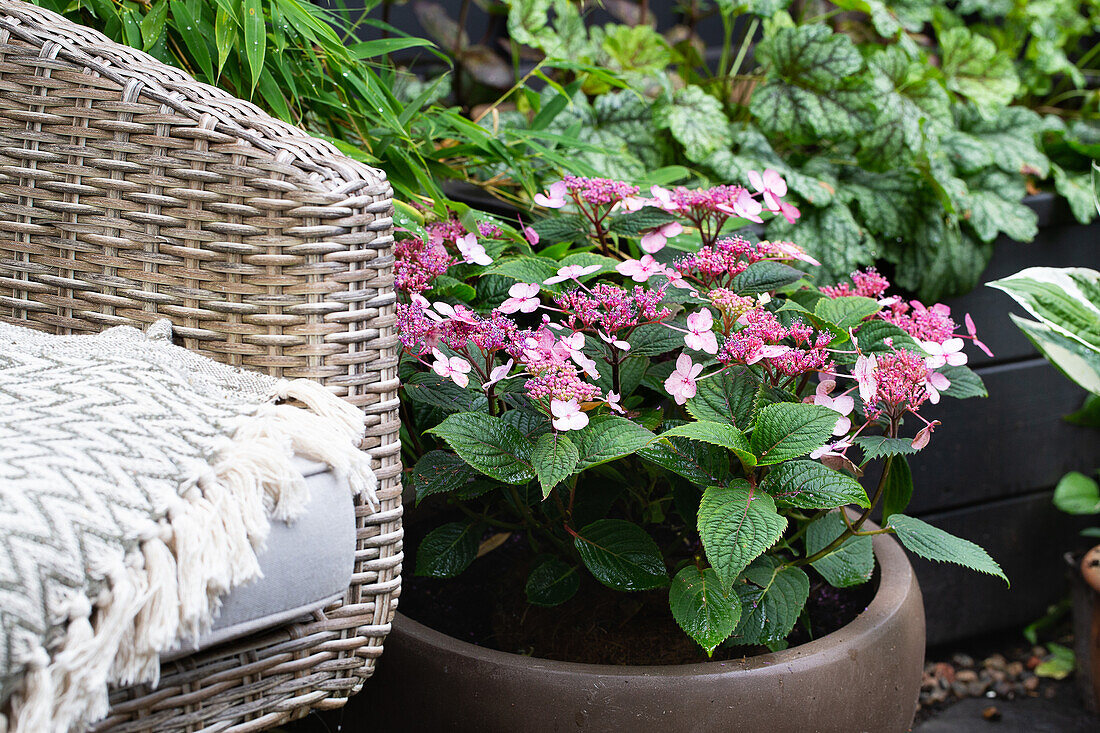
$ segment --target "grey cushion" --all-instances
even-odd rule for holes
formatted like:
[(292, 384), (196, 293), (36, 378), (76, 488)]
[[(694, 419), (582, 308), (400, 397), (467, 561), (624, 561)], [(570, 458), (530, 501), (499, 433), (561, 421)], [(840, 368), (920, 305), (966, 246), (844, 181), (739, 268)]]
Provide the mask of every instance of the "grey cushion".
[(164, 658), (179, 657), (194, 651), (255, 633), (287, 622), (321, 608), (344, 595), (351, 581), (355, 554), (355, 525), (353, 500), (346, 484), (339, 483), (325, 465), (295, 457), (295, 463), (306, 478), (311, 497), (305, 513), (291, 524), (273, 520), (266, 548), (258, 556), (263, 577), (251, 584), (237, 588), (227, 596), (211, 631), (199, 638), (197, 647), (189, 644)]

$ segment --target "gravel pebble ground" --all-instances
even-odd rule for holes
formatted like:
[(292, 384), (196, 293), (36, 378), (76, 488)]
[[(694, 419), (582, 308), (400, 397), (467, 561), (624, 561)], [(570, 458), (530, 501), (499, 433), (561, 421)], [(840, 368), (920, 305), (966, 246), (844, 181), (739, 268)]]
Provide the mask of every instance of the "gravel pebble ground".
[[(964, 644), (965, 651), (942, 649), (928, 650), (914, 730), (923, 733), (996, 729), (1004, 733), (1017, 730), (1100, 731), (1100, 719), (1085, 711), (1072, 677), (1060, 680), (1037, 676), (1034, 670), (1052, 657), (1045, 646), (1030, 646), (1018, 636), (985, 638)], [(1062, 639), (1063, 643), (1072, 647), (1072, 640)]]

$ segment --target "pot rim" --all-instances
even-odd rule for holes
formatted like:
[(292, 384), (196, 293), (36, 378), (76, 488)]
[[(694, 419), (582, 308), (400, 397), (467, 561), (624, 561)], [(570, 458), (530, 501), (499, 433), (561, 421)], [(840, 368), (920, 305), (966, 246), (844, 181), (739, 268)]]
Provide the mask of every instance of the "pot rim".
[[(672, 665), (613, 665), (570, 662), (525, 656), (483, 647), (451, 637), (398, 613), (394, 624), (423, 643), (450, 653), (508, 669), (527, 669), (535, 666), (547, 672), (624, 677), (687, 676), (727, 674), (732, 671), (750, 671), (797, 663), (802, 666), (815, 657), (834, 654), (837, 647), (874, 634), (885, 620), (899, 613), (906, 600), (910, 587), (916, 584), (915, 574), (904, 550), (895, 538), (888, 534), (873, 535), (873, 552), (880, 569), (879, 586), (870, 604), (850, 623), (825, 636), (795, 647), (744, 659)], [(875, 527), (870, 521), (865, 526)]]

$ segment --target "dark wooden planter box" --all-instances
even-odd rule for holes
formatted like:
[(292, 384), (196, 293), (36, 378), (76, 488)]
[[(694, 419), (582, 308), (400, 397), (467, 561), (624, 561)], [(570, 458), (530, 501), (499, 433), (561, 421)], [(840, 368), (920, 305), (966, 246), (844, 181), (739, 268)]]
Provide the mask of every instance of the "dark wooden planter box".
[[(1025, 315), (1007, 295), (982, 285), (970, 294), (948, 301), (957, 320), (969, 311), (977, 324), (981, 338), (993, 349), (996, 357), (972, 356), (972, 364), (986, 382), (990, 398), (947, 402), (924, 409), (925, 416), (943, 420), (930, 448), (911, 461), (915, 490), (910, 513), (986, 547), (1007, 572), (1013, 586), (950, 566), (914, 560), (925, 600), (928, 642), (934, 644), (994, 631), (1020, 627), (1042, 615), (1048, 605), (1067, 593), (1062, 555), (1082, 544), (1076, 533), (1089, 522), (1063, 515), (1051, 506), (1052, 488), (1066, 471), (1077, 470), (1088, 473), (1100, 468), (1100, 432), (1065, 423), (1063, 416), (1079, 408), (1086, 393), (1047, 364), (1008, 318), (1010, 311)], [(1040, 215), (1040, 233), (1032, 244), (998, 241), (992, 261), (981, 278), (983, 283), (1035, 266), (1080, 266), (1100, 269), (1099, 225), (1080, 226), (1068, 214), (1062, 201), (1043, 194), (1027, 201)]]

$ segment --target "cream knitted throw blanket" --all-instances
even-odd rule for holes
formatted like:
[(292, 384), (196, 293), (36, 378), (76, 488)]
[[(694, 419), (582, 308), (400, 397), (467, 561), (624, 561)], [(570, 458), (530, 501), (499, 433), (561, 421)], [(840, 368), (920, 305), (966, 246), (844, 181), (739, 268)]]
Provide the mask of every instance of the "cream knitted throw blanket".
[(293, 519), (308, 502), (306, 483), (290, 462), (294, 453), (327, 463), (356, 492), (374, 502), (375, 481), (367, 455), (356, 448), (364, 430), (363, 413), (306, 379), (286, 381), (223, 366), (171, 344), (171, 324), (162, 320), (145, 332), (121, 326), (94, 336), (53, 336), (0, 323), (0, 733), (61, 733), (82, 729), (108, 713), (108, 686), (159, 681), (159, 654), (209, 629), (226, 592), (259, 576), (257, 554), (269, 532), (269, 518)]

